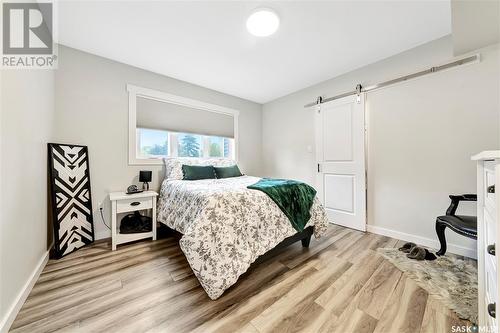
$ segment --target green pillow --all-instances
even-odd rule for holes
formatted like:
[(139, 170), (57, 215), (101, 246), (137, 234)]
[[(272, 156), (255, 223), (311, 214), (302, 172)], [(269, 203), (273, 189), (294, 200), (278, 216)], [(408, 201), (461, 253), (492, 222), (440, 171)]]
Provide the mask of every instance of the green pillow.
[(242, 174), (239, 169), (237, 165), (232, 165), (234, 166), (224, 167), (214, 167), (217, 178), (224, 178), (237, 177), (242, 176)]
[(184, 180), (192, 180), (211, 179), (215, 179), (216, 177), (215, 171), (213, 166), (200, 166), (182, 165), (183, 177)]

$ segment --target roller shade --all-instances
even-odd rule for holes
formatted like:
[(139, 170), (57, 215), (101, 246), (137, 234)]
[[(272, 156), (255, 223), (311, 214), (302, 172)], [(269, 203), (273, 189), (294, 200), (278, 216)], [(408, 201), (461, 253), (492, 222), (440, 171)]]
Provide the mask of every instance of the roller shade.
[(175, 132), (199, 134), (234, 138), (234, 120), (233, 116), (209, 111), (195, 109), (188, 107), (178, 105), (139, 97), (137, 97), (136, 114), (137, 127), (172, 131)]

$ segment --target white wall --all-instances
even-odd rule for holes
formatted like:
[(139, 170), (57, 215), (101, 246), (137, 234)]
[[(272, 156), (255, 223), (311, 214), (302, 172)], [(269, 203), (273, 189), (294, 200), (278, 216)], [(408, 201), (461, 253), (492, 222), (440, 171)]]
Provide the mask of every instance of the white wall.
[(262, 112), (261, 105), (140, 69), (63, 46), (59, 46), (59, 68), (56, 73), (56, 136), (58, 142), (88, 145), (89, 155), (95, 230), (97, 238), (110, 237), (110, 232), (103, 224), (98, 212), (98, 203), (104, 201), (106, 223), (110, 223), (109, 207), (107, 192), (125, 190), (128, 185), (136, 183), (139, 170), (153, 170), (152, 189), (159, 189), (159, 183), (163, 176), (163, 166), (129, 166), (127, 154), (128, 150), (128, 95), (126, 89), (126, 83), (162, 91), (240, 110), (239, 123), (239, 163), (243, 173), (259, 175), (261, 166)]
[[(470, 161), (470, 156), (482, 150), (499, 148), (499, 45), (480, 50), (482, 58), (480, 63), (449, 70), (369, 93), (367, 99), (369, 152), (368, 157), (368, 224), (379, 231), (392, 231), (402, 238), (409, 235), (419, 237), (421, 241), (435, 240), (434, 224), (436, 216), (443, 214), (449, 204), (448, 193), (475, 193), (475, 164)], [(353, 90), (357, 82), (366, 86), (451, 60), (453, 53), (451, 37), (444, 37), (411, 50), (284, 97), (263, 106), (263, 153), (265, 175), (298, 179), (315, 184), (315, 152), (308, 152), (308, 146), (314, 148), (314, 132), (313, 113), (302, 106), (316, 100), (317, 95), (330, 96)], [(475, 247), (475, 242), (449, 232), (449, 243), (471, 249)], [(469, 204), (464, 211), (468, 213), (474, 213), (475, 206)], [(452, 246), (449, 250), (458, 250)]]
[(500, 42), (500, 1), (482, 0), (469, 1), (457, 0), (451, 0), (451, 18), (452, 34), (454, 50), (454, 55), (459, 55), (477, 49)]
[(1, 79), (0, 181), (0, 330), (6, 329), (13, 317), (8, 317), (9, 313), (17, 314), (11, 309), (17, 304), (26, 284), (30, 281), (31, 277), (46, 257), (48, 248), (47, 215), (47, 143), (53, 139), (54, 112), (54, 71), (44, 70), (1, 70)]

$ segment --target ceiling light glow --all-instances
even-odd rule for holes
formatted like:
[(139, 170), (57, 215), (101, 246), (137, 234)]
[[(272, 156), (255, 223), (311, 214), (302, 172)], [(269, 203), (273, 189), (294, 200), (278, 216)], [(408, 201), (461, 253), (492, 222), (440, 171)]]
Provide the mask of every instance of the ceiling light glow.
[(260, 37), (264, 37), (269, 36), (276, 32), (280, 24), (280, 20), (277, 14), (272, 9), (264, 8), (259, 8), (252, 13), (248, 18), (246, 23), (247, 29), (252, 35)]

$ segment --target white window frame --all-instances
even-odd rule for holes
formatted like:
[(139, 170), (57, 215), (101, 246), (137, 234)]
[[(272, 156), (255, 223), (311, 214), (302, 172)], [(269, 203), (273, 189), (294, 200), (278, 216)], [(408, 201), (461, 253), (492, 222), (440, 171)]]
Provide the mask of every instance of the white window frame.
[(235, 160), (238, 161), (238, 146), (239, 142), (238, 137), (238, 124), (239, 110), (229, 108), (193, 99), (143, 87), (136, 86), (131, 84), (127, 84), (126, 88), (128, 92), (129, 104), (129, 131), (128, 154), (129, 165), (163, 165), (162, 159), (156, 158), (137, 158), (137, 97), (178, 105), (191, 108), (195, 110), (207, 111), (232, 116), (234, 123), (234, 152)]

